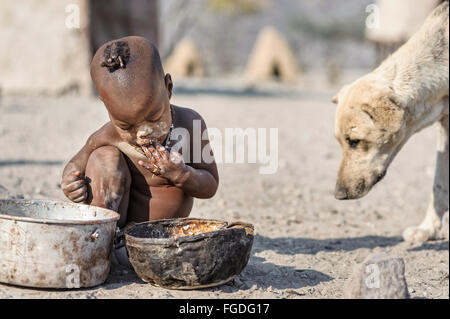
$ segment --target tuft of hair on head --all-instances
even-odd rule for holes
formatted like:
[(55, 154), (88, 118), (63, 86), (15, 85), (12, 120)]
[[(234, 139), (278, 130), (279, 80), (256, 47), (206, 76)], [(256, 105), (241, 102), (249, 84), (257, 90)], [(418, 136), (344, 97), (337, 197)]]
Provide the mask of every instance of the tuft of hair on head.
[(130, 58), (130, 49), (127, 41), (116, 41), (108, 45), (107, 45), (103, 52), (103, 56), (104, 60), (100, 64), (101, 67), (107, 67), (110, 73), (112, 73), (118, 69), (125, 69), (128, 62)]

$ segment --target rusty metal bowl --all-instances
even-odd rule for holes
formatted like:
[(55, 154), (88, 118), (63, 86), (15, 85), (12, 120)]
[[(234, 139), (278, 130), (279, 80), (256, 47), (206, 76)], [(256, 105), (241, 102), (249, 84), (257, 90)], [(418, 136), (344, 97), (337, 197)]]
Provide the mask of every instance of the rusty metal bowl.
[(140, 223), (129, 228), (125, 233), (126, 246), (131, 264), (138, 275), (144, 281), (160, 287), (171, 289), (194, 289), (210, 287), (224, 284), (242, 272), (249, 259), (254, 237), (254, 229), (253, 225), (241, 222), (229, 223), (223, 221), (192, 218), (177, 218)]
[(0, 200), (0, 282), (23, 286), (45, 288), (75, 288), (96, 286), (104, 282), (109, 274), (111, 252), (115, 231), (116, 223), (120, 216), (112, 211), (92, 206), (58, 201), (36, 200)]

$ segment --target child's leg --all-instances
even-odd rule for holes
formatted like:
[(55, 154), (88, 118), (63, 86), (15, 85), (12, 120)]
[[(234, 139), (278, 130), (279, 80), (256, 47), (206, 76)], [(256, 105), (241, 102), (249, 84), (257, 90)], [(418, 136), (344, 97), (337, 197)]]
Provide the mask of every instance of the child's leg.
[(117, 148), (110, 146), (107, 146), (96, 149), (90, 156), (86, 169), (86, 176), (88, 183), (88, 199), (86, 202), (91, 205), (105, 208), (113, 210), (120, 214), (120, 219), (118, 223), (119, 228), (125, 226), (126, 221), (131, 181), (131, 176), (127, 164), (123, 155)]
[[(113, 210), (120, 214), (120, 219), (117, 225), (121, 228), (125, 226), (127, 217), (131, 180), (131, 176), (127, 164), (123, 155), (117, 148), (110, 146), (105, 146), (94, 151), (89, 158), (85, 174), (88, 181), (88, 204)], [(112, 254), (112, 259), (114, 263), (131, 268), (124, 244), (119, 247), (114, 247)]]

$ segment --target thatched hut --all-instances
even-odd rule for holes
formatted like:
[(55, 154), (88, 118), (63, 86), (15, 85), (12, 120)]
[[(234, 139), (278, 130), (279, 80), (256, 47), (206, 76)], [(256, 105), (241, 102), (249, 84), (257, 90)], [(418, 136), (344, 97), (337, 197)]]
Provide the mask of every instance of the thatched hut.
[(193, 40), (186, 38), (179, 42), (171, 54), (164, 63), (164, 67), (165, 71), (169, 73), (174, 77), (184, 78), (185, 77), (203, 77), (205, 74), (205, 65), (199, 50)]
[(270, 80), (276, 80), (284, 82), (296, 82), (299, 74), (299, 68), (295, 57), (288, 43), (278, 31), (270, 27), (265, 27), (260, 33), (253, 48), (248, 61), (245, 73), (247, 79), (251, 82), (258, 82)]

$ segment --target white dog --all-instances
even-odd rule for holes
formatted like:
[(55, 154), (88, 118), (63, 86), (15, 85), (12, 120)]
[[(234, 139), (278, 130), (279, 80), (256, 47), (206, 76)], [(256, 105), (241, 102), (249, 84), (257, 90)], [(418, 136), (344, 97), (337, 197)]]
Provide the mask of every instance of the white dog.
[(442, 216), (449, 208), (449, 3), (445, 2), (433, 11), (418, 32), (406, 43), (387, 59), (374, 71), (360, 78), (350, 85), (344, 86), (332, 101), (338, 104), (336, 115), (335, 134), (342, 148), (343, 156), (338, 175), (335, 193), (336, 199), (354, 199), (362, 197), (368, 193), (373, 186), (383, 178), (392, 160), (411, 136), (431, 124), (438, 122), (438, 138), (436, 172), (431, 200), (424, 220), (419, 226), (406, 229), (403, 234), (405, 240), (422, 242), (436, 237), (441, 226)]

